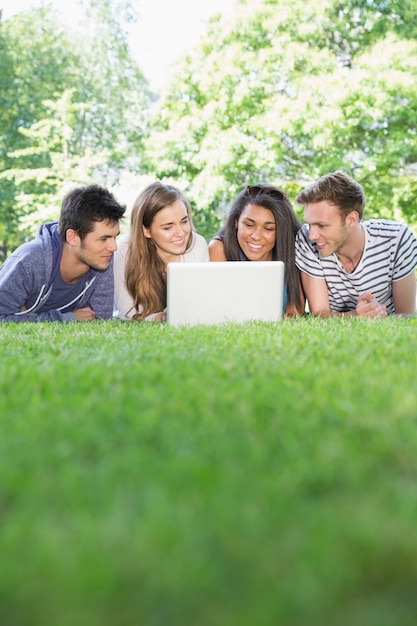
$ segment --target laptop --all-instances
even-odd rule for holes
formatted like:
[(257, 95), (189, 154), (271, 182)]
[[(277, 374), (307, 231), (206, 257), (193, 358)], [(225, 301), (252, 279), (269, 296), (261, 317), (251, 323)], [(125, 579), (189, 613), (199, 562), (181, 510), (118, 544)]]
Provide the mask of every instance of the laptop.
[(231, 261), (225, 262), (169, 263), (167, 267), (167, 324), (171, 326), (191, 325), (215, 325), (228, 322), (242, 323), (255, 320), (266, 321), (281, 321), (283, 312), (284, 265), (282, 261), (259, 262), (247, 262)]

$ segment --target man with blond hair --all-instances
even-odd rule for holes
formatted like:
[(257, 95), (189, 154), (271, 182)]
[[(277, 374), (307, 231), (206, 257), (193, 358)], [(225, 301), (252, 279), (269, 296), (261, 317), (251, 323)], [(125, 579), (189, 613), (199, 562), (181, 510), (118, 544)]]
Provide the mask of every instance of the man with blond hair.
[(384, 317), (391, 314), (410, 315), (416, 313), (416, 293), (417, 239), (408, 226), (391, 220), (379, 219), (362, 220), (365, 203), (365, 196), (361, 185), (340, 170), (326, 175), (299, 193), (296, 198), (297, 203), (304, 206), (304, 223), (296, 237), (296, 264), (301, 273), (302, 283), (311, 313), (318, 316), (356, 315), (368, 317)]

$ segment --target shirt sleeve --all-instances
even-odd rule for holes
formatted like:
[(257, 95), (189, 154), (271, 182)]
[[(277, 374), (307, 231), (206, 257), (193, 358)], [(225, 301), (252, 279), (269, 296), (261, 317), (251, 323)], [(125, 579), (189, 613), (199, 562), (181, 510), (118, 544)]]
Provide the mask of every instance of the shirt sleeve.
[(183, 258), (184, 262), (209, 262), (210, 260), (208, 248), (208, 245), (204, 237), (197, 233), (193, 231), (193, 241), (189, 249), (184, 253)]
[(133, 300), (128, 291), (126, 286), (125, 275), (126, 256), (127, 254), (129, 242), (129, 238), (119, 238), (118, 247), (114, 255), (114, 316), (118, 317), (123, 320), (130, 320), (135, 311)]
[[(114, 289), (114, 260), (113, 258), (108, 269), (102, 272), (97, 273), (95, 282), (92, 286), (92, 291), (88, 305), (95, 312), (97, 319), (111, 319), (113, 315)], [(81, 306), (76, 308), (82, 308)]]
[(317, 254), (311, 244), (308, 234), (308, 226), (304, 225), (299, 230), (296, 236), (295, 245), (295, 263), (298, 269), (313, 277), (320, 278), (324, 278), (324, 273)]
[(59, 310), (52, 310), (41, 313), (32, 312), (31, 308), (37, 307), (26, 305), (32, 295), (36, 306), (47, 295), (47, 283), (37, 282), (34, 267), (37, 267), (39, 273), (44, 274), (41, 255), (36, 257), (37, 265), (33, 262), (28, 262), (29, 258), (33, 257), (36, 251), (33, 245), (24, 244), (4, 262), (0, 269), (0, 322), (38, 322), (69, 321)]
[(396, 251), (393, 274), (393, 281), (397, 281), (403, 279), (414, 271), (417, 265), (417, 239), (409, 227), (405, 225), (401, 225), (399, 236), (398, 246)]

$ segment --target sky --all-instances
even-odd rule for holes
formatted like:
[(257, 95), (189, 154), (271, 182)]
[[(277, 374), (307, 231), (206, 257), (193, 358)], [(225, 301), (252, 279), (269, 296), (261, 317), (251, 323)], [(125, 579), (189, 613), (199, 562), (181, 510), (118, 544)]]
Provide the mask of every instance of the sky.
[[(166, 83), (173, 63), (186, 54), (196, 43), (199, 37), (203, 34), (207, 20), (213, 15), (218, 13), (227, 14), (232, 12), (238, 0), (136, 0), (137, 7), (140, 17), (136, 25), (132, 28), (130, 44), (139, 66), (153, 89), (159, 89)], [(42, 0), (0, 0), (0, 8), (3, 12), (3, 19), (7, 19), (16, 12), (23, 11), (37, 5), (42, 4)], [(75, 10), (76, 3), (71, 0), (52, 0), (52, 4), (64, 12), (70, 12), (73, 18)]]

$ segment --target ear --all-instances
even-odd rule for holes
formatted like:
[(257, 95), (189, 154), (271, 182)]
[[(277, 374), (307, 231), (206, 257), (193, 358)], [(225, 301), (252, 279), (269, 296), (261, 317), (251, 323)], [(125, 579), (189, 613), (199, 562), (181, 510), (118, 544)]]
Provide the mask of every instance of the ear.
[(70, 246), (75, 247), (80, 245), (81, 241), (81, 240), (78, 234), (75, 230), (71, 229), (67, 229), (66, 234), (66, 241)]
[(152, 237), (149, 229), (142, 225), (143, 233), (145, 237), (151, 239)]
[(360, 221), (359, 213), (358, 212), (354, 210), (349, 213), (346, 218), (346, 225), (349, 227), (355, 227)]

